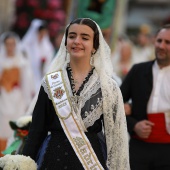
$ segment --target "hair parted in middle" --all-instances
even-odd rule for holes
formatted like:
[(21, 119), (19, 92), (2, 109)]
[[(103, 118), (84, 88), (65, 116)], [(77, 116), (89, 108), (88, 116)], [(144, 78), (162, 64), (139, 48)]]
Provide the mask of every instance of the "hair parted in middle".
[(67, 44), (67, 39), (68, 33), (70, 26), (74, 24), (85, 25), (89, 26), (94, 32), (93, 47), (96, 51), (97, 50), (99, 46), (99, 32), (97, 26), (91, 19), (85, 18), (80, 18), (73, 20), (68, 26), (66, 29), (65, 34), (65, 47)]

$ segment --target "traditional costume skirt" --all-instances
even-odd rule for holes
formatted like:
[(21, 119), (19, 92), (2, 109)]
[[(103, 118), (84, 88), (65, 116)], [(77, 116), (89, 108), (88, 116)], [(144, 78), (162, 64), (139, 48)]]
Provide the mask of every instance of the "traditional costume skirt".
[[(71, 170), (84, 170), (83, 166), (82, 165), (74, 151), (71, 145), (66, 136), (63, 132), (58, 132), (60, 131), (56, 132), (52, 132), (50, 136), (46, 138), (45, 144), (41, 150), (41, 153), (39, 154), (39, 158), (38, 162), (39, 166), (38, 170), (66, 170), (64, 169)], [(93, 149), (96, 154), (98, 158), (98, 159), (104, 168), (106, 169), (106, 165), (103, 154), (102, 149), (102, 147), (99, 141), (99, 139), (96, 133), (92, 133), (86, 132), (88, 133), (85, 133), (89, 140)], [(47, 147), (44, 146), (47, 145)]]

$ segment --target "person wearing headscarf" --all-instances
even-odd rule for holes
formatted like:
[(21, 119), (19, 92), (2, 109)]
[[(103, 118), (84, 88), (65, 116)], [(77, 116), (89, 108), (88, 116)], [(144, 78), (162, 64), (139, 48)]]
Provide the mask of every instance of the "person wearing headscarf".
[(24, 114), (32, 98), (35, 88), (29, 83), (32, 82), (32, 75), (31, 68), (29, 62), (22, 54), (20, 48), (18, 35), (12, 32), (7, 32), (3, 34), (2, 34), (0, 38), (0, 152), (4, 150), (6, 146), (7, 140), (12, 136), (13, 132), (9, 125), (9, 121), (11, 120), (15, 120), (17, 119)]
[(38, 91), (40, 87), (41, 83), (41, 81), (54, 55), (54, 49), (52, 44), (49, 38), (47, 25), (45, 21), (38, 19), (34, 19), (31, 23), (31, 24), (28, 30), (22, 40), (22, 49), (25, 54), (29, 59), (31, 64), (34, 75), (34, 80), (36, 88), (36, 91)]
[[(91, 169), (104, 170), (129, 170), (128, 137), (123, 102), (120, 90), (117, 83), (112, 79), (112, 68), (110, 58), (110, 49), (104, 39), (100, 28), (93, 20), (86, 18), (78, 18), (71, 22), (67, 27), (59, 50), (43, 80), (35, 106), (31, 125), (26, 143), (23, 150), (22, 154), (29, 158), (30, 157), (38, 163), (38, 169), (43, 170), (47, 169), (50, 170), (64, 169), (75, 170)], [(41, 143), (47, 138), (46, 146)], [(50, 131), (50, 137), (46, 136)], [(37, 154), (42, 159), (37, 158)]]

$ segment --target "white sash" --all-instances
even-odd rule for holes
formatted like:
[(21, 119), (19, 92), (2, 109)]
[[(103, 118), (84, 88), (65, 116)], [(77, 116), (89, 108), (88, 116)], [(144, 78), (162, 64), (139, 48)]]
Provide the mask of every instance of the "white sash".
[(46, 80), (50, 93), (54, 108), (55, 108), (56, 113), (58, 116), (63, 129), (75, 152), (85, 170), (104, 170), (97, 157), (88, 139), (84, 133), (83, 129), (79, 123), (78, 119), (71, 106), (71, 103), (67, 94), (67, 90), (64, 83), (63, 76), (61, 71), (57, 71), (49, 74), (46, 76)]

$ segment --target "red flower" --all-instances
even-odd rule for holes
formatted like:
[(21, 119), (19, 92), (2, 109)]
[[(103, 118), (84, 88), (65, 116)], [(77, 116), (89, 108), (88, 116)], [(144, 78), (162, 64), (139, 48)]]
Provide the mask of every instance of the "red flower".
[(17, 136), (22, 137), (26, 137), (28, 134), (29, 133), (28, 130), (25, 130), (17, 129)]
[(22, 7), (24, 3), (24, 1), (22, 0), (17, 0), (16, 3), (16, 7)]
[(62, 10), (57, 10), (57, 11), (53, 13), (53, 19), (56, 20), (62, 21), (65, 20), (65, 12)]
[(53, 18), (52, 17), (52, 11), (50, 10), (36, 9), (34, 12), (35, 19), (36, 18), (40, 18), (46, 20)]
[(50, 38), (51, 37), (55, 36), (57, 31), (58, 31), (60, 27), (60, 23), (56, 21), (52, 21), (54, 22), (50, 22), (48, 26), (50, 34)]
[(24, 29), (22, 28), (27, 28), (29, 26), (28, 15), (25, 13), (21, 13), (20, 16), (19, 14), (15, 25), (19, 28)]
[(60, 0), (48, 0), (47, 4), (47, 8), (54, 9), (62, 8), (62, 1)]
[(52, 19), (53, 13), (51, 10), (47, 10), (45, 11), (46, 19)]
[(53, 22), (55, 21), (49, 23), (49, 29), (52, 30), (57, 30), (59, 28), (60, 24), (57, 22)]
[(45, 63), (46, 61), (46, 57), (42, 57), (41, 60), (42, 63)]
[(44, 14), (45, 16), (44, 11), (43, 9), (42, 9), (35, 9), (33, 13), (35, 18), (44, 18)]
[(27, 3), (28, 6), (36, 8), (39, 7), (40, 4), (38, 0), (28, 0)]

